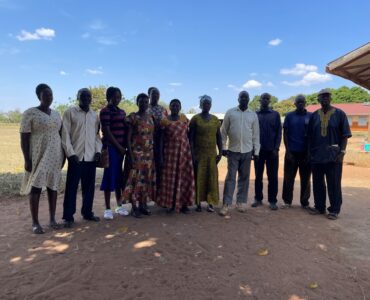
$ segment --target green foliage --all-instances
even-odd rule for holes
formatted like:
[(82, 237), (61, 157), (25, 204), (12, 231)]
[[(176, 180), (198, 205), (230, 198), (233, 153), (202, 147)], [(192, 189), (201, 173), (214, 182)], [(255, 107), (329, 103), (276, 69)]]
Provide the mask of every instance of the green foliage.
[(196, 114), (197, 112), (198, 111), (194, 108), (190, 108), (187, 113), (188, 114)]
[(4, 113), (0, 113), (0, 122), (3, 123), (20, 123), (22, 116), (22, 114), (20, 110), (18, 109), (14, 110), (12, 110)]
[[(356, 86), (351, 88), (344, 86), (341, 87), (337, 89), (330, 89), (332, 93), (332, 103), (357, 103), (370, 102), (370, 94), (365, 90), (360, 87)], [(307, 105), (313, 104), (317, 104), (318, 103), (317, 98), (317, 93), (313, 93), (313, 94), (306, 95)]]
[(273, 109), (279, 112), (281, 116), (285, 116), (288, 112), (295, 110), (294, 100), (290, 99), (287, 99), (277, 102), (273, 105)]

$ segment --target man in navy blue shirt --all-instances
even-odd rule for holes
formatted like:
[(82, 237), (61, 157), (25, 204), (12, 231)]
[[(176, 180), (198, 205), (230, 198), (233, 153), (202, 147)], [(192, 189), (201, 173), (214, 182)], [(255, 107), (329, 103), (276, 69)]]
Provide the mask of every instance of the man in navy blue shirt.
[(326, 180), (330, 205), (328, 208), (328, 219), (336, 220), (341, 209), (342, 199), (341, 183), (342, 173), (343, 159), (346, 152), (347, 140), (352, 136), (346, 114), (341, 110), (335, 107), (331, 106), (331, 93), (329, 89), (323, 89), (318, 94), (318, 100), (322, 108), (313, 113), (310, 119), (308, 127), (308, 141), (313, 180), (313, 188), (315, 207), (310, 209), (310, 214), (325, 214), (326, 210), (326, 189), (325, 178)]
[(296, 106), (296, 110), (287, 114), (285, 118), (283, 127), (284, 129), (283, 139), (286, 150), (284, 162), (284, 176), (282, 196), (284, 203), (280, 208), (287, 208), (291, 207), (293, 197), (294, 183), (297, 172), (299, 169), (301, 187), (300, 194), (300, 201), (302, 208), (309, 208), (310, 189), (311, 189), (310, 183), (311, 169), (308, 157), (307, 128), (311, 114), (305, 108), (306, 104), (306, 100), (303, 95), (299, 95), (295, 98), (294, 105)]
[(260, 109), (257, 114), (259, 120), (260, 134), (260, 146), (261, 144), (259, 159), (254, 159), (256, 176), (255, 183), (255, 200), (251, 207), (257, 207), (262, 205), (263, 195), (263, 178), (264, 168), (266, 164), (268, 183), (268, 199), (271, 210), (278, 210), (277, 204), (278, 180), (279, 152), (279, 148), (281, 143), (282, 133), (282, 129), (280, 116), (278, 112), (271, 109), (269, 106), (271, 99), (271, 95), (267, 93), (263, 93), (260, 98)]

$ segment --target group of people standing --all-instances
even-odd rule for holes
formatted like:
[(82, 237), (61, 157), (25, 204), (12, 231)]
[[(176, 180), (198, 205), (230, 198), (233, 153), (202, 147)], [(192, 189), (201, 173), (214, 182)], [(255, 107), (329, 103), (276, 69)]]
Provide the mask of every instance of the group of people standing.
[[(115, 192), (116, 204), (115, 213), (124, 216), (129, 214), (123, 203), (132, 203), (131, 215), (138, 218), (152, 214), (147, 204), (154, 201), (157, 205), (166, 209), (169, 214), (176, 212), (188, 214), (192, 205), (196, 203), (196, 211), (202, 211), (201, 201), (207, 201), (207, 212), (214, 212), (219, 202), (218, 172), (217, 165), (223, 156), (227, 157), (228, 167), (223, 196), (223, 205), (218, 214), (226, 216), (231, 208), (234, 191), (237, 183), (236, 209), (245, 213), (248, 194), (251, 161), (254, 161), (256, 177), (253, 207), (262, 206), (263, 194), (263, 173), (266, 165), (268, 184), (268, 200), (271, 210), (277, 210), (279, 152), (282, 136), (282, 126), (279, 113), (270, 108), (271, 94), (263, 93), (260, 99), (260, 110), (255, 113), (248, 108), (249, 94), (243, 90), (238, 97), (238, 106), (226, 112), (222, 125), (216, 116), (210, 114), (212, 98), (206, 95), (200, 97), (201, 113), (197, 114), (189, 121), (181, 112), (181, 102), (177, 99), (170, 100), (169, 111), (159, 105), (160, 91), (154, 87), (149, 88), (148, 94), (140, 93), (136, 98), (138, 111), (127, 115), (119, 106), (122, 96), (120, 89), (116, 87), (109, 87), (106, 92), (107, 105), (98, 114), (91, 109), (92, 95), (86, 87), (77, 92), (77, 105), (70, 108), (65, 112), (62, 119), (58, 113), (50, 108), (53, 100), (53, 92), (47, 84), (41, 84), (36, 87), (36, 93), (41, 105), (29, 109), (24, 112), (21, 124), (21, 145), (25, 163), (25, 174), (20, 193), (29, 195), (33, 232), (37, 234), (45, 233), (38, 219), (38, 211), (40, 195), (43, 188), (47, 188), (50, 216), (50, 227), (56, 229), (62, 226), (55, 221), (57, 192), (61, 183), (61, 170), (67, 158), (68, 166), (63, 207), (63, 227), (73, 227), (78, 187), (81, 182), (82, 198), (81, 214), (85, 220), (98, 222), (100, 218), (93, 213), (96, 170), (97, 165), (103, 165), (104, 172), (100, 190), (104, 192), (105, 204), (104, 219), (113, 219), (114, 214), (111, 208), (111, 193)], [(285, 117), (283, 139), (286, 147), (282, 209), (291, 207), (295, 177), (298, 169), (301, 177), (301, 205), (313, 214), (324, 214), (326, 210), (326, 180), (330, 204), (328, 217), (335, 220), (339, 213), (342, 200), (340, 185), (343, 159), (348, 139), (351, 135), (347, 119), (342, 111), (330, 105), (331, 95), (329, 90), (321, 90), (318, 99), (322, 107), (312, 115), (305, 110), (306, 101), (302, 94), (295, 98), (296, 110)], [(315, 206), (309, 208), (311, 170), (312, 171)]]

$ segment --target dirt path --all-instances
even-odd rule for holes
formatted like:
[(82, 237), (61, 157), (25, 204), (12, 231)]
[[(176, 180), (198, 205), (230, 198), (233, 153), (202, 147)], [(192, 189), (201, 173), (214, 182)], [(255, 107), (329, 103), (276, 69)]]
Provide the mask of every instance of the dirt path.
[[(30, 233), (28, 205), (25, 198), (0, 200), (0, 280), (1, 284), (0, 299), (245, 299), (370, 299), (370, 169), (345, 166), (343, 213), (337, 221), (330, 221), (321, 216), (310, 216), (298, 206), (297, 197), (294, 209), (272, 212), (265, 206), (255, 209), (249, 208), (245, 215), (234, 211), (229, 219), (205, 212), (188, 215), (167, 216), (162, 210), (155, 209), (152, 217), (139, 220), (129, 217), (94, 224), (83, 221), (77, 216), (78, 225), (71, 230), (49, 231), (44, 236), (36, 236)], [(97, 192), (95, 211), (100, 216), (103, 211), (103, 199), (101, 193)], [(43, 198), (41, 209), (41, 221), (47, 223), (47, 200)], [(257, 256), (257, 250), (267, 248), (269, 252), (268, 256)], [(315, 281), (319, 286), (312, 290), (307, 286)], [(60, 217), (62, 198), (57, 209)], [(225, 170), (221, 170), (220, 179), (224, 178)], [(251, 183), (249, 200), (253, 196)]]

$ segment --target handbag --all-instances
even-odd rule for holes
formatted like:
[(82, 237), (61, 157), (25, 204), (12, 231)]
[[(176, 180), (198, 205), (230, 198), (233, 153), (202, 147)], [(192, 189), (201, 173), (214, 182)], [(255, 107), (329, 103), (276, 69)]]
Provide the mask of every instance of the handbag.
[(97, 167), (100, 168), (108, 168), (109, 166), (109, 155), (108, 148), (104, 148), (106, 149), (102, 149), (101, 154), (101, 156), (99, 162), (97, 162)]

